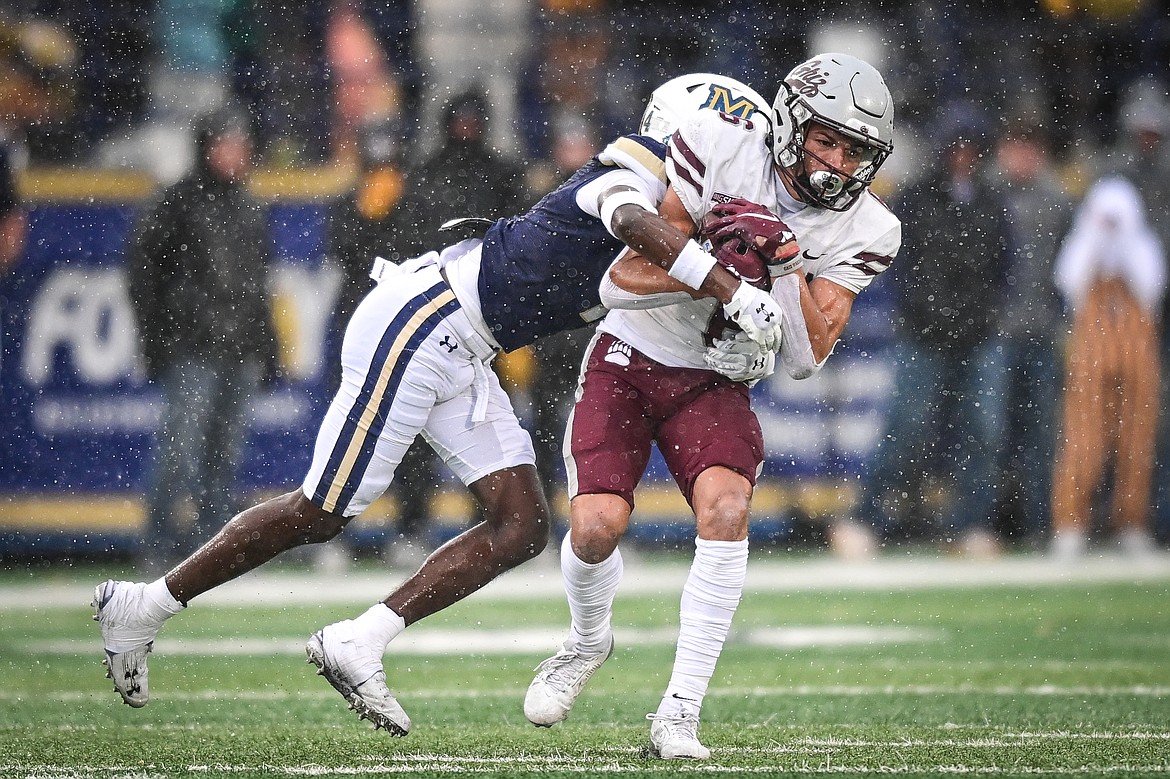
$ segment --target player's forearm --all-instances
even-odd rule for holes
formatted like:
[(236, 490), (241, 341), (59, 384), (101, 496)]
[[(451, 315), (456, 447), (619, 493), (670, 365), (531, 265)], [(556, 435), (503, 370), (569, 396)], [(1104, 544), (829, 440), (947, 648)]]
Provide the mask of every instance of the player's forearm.
[[(691, 236), (694, 232), (694, 226), (687, 232), (658, 215), (632, 204), (620, 206), (614, 213), (612, 224), (615, 234), (628, 246), (643, 258), (668, 271), (691, 242)], [(724, 303), (730, 300), (740, 282), (722, 267), (713, 266), (697, 288), (703, 295), (714, 297)]]
[(843, 332), (850, 316), (853, 294), (833, 283), (824, 280), (814, 281), (814, 286), (810, 286), (802, 277), (799, 281), (801, 288), (800, 303), (814, 357), (818, 363), (823, 363), (832, 352)]
[(611, 225), (617, 237), (638, 254), (664, 269), (668, 269), (681, 252), (690, 238), (690, 234), (668, 222), (660, 216), (634, 204), (619, 206), (614, 212)]
[(632, 251), (628, 251), (612, 264), (602, 279), (599, 289), (602, 304), (610, 309), (644, 310), (688, 301), (697, 293), (671, 277), (665, 270)]
[(691, 293), (695, 292), (679, 281), (673, 278), (660, 266), (629, 250), (610, 267), (607, 276), (617, 287), (632, 294), (641, 295), (682, 292)]
[(799, 273), (789, 273), (774, 279), (771, 294), (783, 312), (784, 320), (784, 337), (781, 344), (780, 361), (789, 375), (796, 379), (804, 379), (815, 375), (831, 353), (847, 322), (854, 294), (844, 288), (824, 280), (814, 280), (811, 287)]
[(813, 355), (817, 363), (823, 362), (830, 354), (843, 329), (843, 325), (833, 321), (830, 313), (819, 308), (809, 292), (807, 285), (802, 285), (800, 304)]

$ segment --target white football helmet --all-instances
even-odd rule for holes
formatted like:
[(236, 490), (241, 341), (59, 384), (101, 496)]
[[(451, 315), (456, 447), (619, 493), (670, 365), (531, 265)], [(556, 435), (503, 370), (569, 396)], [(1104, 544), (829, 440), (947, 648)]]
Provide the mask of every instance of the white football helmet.
[[(849, 54), (826, 53), (817, 55), (794, 68), (785, 78), (774, 101), (772, 150), (777, 162), (803, 197), (815, 205), (838, 211), (848, 209), (874, 179), (879, 169), (893, 150), (893, 99), (878, 70), (862, 60)], [(864, 144), (866, 150), (861, 162), (852, 175), (842, 172), (818, 171), (809, 176), (803, 169), (805, 135), (810, 122), (817, 122)]]
[(757, 121), (768, 121), (767, 116), (768, 101), (750, 87), (732, 78), (710, 73), (697, 73), (681, 76), (664, 83), (653, 91), (639, 125), (639, 134), (648, 136), (663, 143), (667, 142), (685, 116), (694, 111), (706, 108), (747, 119), (758, 112)]

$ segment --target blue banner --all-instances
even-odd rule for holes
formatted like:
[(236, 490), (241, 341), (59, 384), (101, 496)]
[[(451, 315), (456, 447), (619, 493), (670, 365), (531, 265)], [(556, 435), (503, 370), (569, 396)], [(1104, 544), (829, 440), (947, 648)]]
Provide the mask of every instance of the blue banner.
[[(136, 326), (125, 283), (123, 248), (137, 212), (133, 207), (108, 205), (44, 205), (32, 209), (25, 258), (0, 285), (3, 324), (0, 349), (0, 395), (3, 399), (0, 441), (0, 491), (11, 493), (46, 492), (141, 491), (145, 460), (162, 410), (157, 392), (144, 381)], [(273, 205), (269, 221), (277, 244), (277, 259), (270, 280), (281, 347), (290, 381), (257, 399), (256, 422), (249, 440), (244, 486), (251, 489), (294, 482), (305, 468), (323, 395), (323, 354), (332, 329), (329, 320), (337, 278), (322, 262), (323, 209), (315, 205)]]
[[(139, 210), (136, 205), (45, 203), (33, 207), (25, 257), (0, 284), (0, 552), (17, 537), (37, 543), (37, 528), (47, 523), (58, 529), (135, 533), (141, 522), (140, 496), (161, 411), (160, 395), (145, 382), (136, 327), (125, 281), (123, 250)], [(269, 206), (269, 223), (277, 253), (270, 277), (276, 327), (287, 380), (256, 398), (240, 487), (246, 491), (287, 489), (299, 482), (309, 462), (317, 424), (326, 401), (326, 362), (338, 336), (330, 316), (340, 277), (324, 260), (326, 206), (322, 202), (292, 203), (278, 201)], [(768, 456), (761, 485), (817, 484), (845, 501), (856, 486), (862, 466), (877, 443), (892, 372), (883, 352), (889, 337), (888, 306), (879, 285), (859, 297), (847, 336), (818, 377), (798, 383), (780, 374), (754, 388), (754, 404), (763, 425)], [(649, 476), (669, 493), (676, 492), (661, 459), (655, 456)], [(29, 501), (68, 500), (38, 514)], [(640, 514), (653, 512), (654, 500), (639, 499)], [(790, 492), (774, 504), (793, 502)], [(661, 504), (677, 512), (674, 499)], [(564, 485), (548, 485), (554, 496)]]

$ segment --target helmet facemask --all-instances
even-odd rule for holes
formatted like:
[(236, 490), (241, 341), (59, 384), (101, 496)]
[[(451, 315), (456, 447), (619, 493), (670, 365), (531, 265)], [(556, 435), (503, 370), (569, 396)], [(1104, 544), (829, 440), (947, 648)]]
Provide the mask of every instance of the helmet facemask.
[[(829, 210), (840, 211), (847, 210), (874, 180), (878, 171), (889, 155), (889, 151), (873, 146), (864, 137), (840, 127), (834, 127), (818, 118), (808, 120), (796, 126), (782, 154), (787, 164), (780, 164), (783, 177), (791, 183), (803, 200), (809, 203)], [(862, 157), (852, 174), (840, 169), (805, 147), (806, 131), (815, 121), (839, 132), (851, 140), (860, 142), (863, 147)], [(820, 163), (818, 169), (810, 174), (805, 163), (810, 157)]]
[[(806, 202), (834, 211), (847, 210), (873, 181), (892, 150), (892, 107), (889, 92), (880, 76), (871, 66), (849, 55), (825, 54), (813, 58), (794, 69), (781, 86), (773, 107), (773, 154), (783, 176)], [(864, 147), (863, 156), (855, 170), (850, 174), (831, 165), (804, 147), (809, 129), (814, 122), (836, 132)], [(806, 154), (829, 170), (819, 170), (809, 174), (806, 169)]]

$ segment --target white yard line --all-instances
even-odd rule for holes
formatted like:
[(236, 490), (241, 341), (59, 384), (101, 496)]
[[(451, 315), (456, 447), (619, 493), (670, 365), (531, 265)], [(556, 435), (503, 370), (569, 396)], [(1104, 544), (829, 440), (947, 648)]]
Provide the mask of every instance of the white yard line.
[[(882, 558), (871, 561), (843, 561), (828, 557), (794, 559), (772, 558), (753, 559), (748, 566), (747, 592), (786, 592), (852, 590), (905, 590), (927, 588), (1049, 585), (1087, 583), (1153, 583), (1170, 581), (1170, 554), (1160, 554), (1136, 560), (1117, 555), (1090, 556), (1073, 563), (1061, 563), (1042, 555), (1008, 556), (992, 561), (916, 556)], [(339, 575), (269, 571), (262, 568), (200, 597), (198, 604), (248, 605), (263, 602), (268, 604), (365, 603), (380, 599), (406, 577), (400, 570), (365, 570)], [(486, 600), (525, 599), (563, 599), (560, 572), (548, 555), (503, 575), (470, 598)], [(95, 581), (62, 582), (57, 577), (30, 578), (28, 583), (0, 586), (0, 609), (74, 607), (89, 603)], [(666, 562), (630, 554), (620, 592), (627, 594), (678, 594), (687, 576), (688, 561)]]
[[(1170, 742), (1170, 731), (1094, 731), (1080, 732), (1064, 730), (1046, 731), (999, 731), (981, 726), (962, 727), (955, 725), (939, 726), (935, 729), (941, 732), (968, 730), (991, 733), (966, 739), (943, 737), (936, 739), (904, 739), (880, 741), (845, 738), (829, 738), (789, 737), (797, 728), (772, 728), (761, 725), (748, 725), (746, 730), (771, 730), (776, 738), (785, 743), (756, 747), (725, 747), (720, 752), (744, 754), (780, 754), (792, 752), (804, 747), (815, 748), (869, 746), (891, 747), (929, 745), (954, 746), (971, 746), (1008, 744), (1021, 745), (1049, 743), (1053, 741), (1137, 741)], [(138, 727), (145, 733), (192, 733), (222, 730), (222, 724), (204, 725), (194, 722), (187, 724), (144, 723)], [(42, 730), (62, 733), (75, 732), (83, 733), (94, 732), (107, 728), (108, 724), (103, 722), (85, 725), (67, 724), (52, 726), (46, 723)], [(600, 753), (633, 753), (639, 751), (636, 747), (610, 746), (596, 748)], [(9, 730), (27, 730), (27, 725), (0, 725), (0, 733)], [(388, 759), (380, 754), (375, 757), (358, 758), (368, 763)], [(335, 698), (335, 693), (312, 695), (320, 699)], [(73, 703), (82, 698), (74, 697), (67, 700)]]
[[(555, 650), (564, 639), (565, 626), (541, 628), (489, 629), (432, 629), (421, 627), (406, 631), (393, 641), (389, 656), (484, 655), (538, 654)], [(880, 627), (834, 625), (756, 629), (732, 633), (728, 643), (779, 648), (798, 648), (912, 643), (939, 640), (945, 636), (942, 631), (905, 627)], [(156, 641), (154, 651), (165, 656), (243, 656), (304, 655), (305, 637), (250, 637), (219, 639), (161, 638)], [(677, 641), (677, 628), (642, 629), (618, 627), (614, 632), (619, 646), (671, 646)], [(59, 655), (89, 654), (95, 650), (92, 642), (71, 640), (26, 641), (21, 648), (32, 653)]]
[[(1170, 695), (1170, 686), (1079, 686), (1041, 685), (1037, 686), (915, 685), (897, 686), (801, 685), (797, 686), (741, 687), (712, 687), (707, 693), (708, 698), (811, 697), (885, 697), (910, 695), (928, 697), (945, 695), (964, 696), (980, 695), (999, 697), (1106, 697), (1161, 698)], [(152, 700), (188, 702), (229, 700), (233, 701), (264, 702), (335, 699), (338, 695), (324, 683), (315, 688), (250, 690), (220, 689), (198, 691), (152, 690)], [(397, 696), (403, 700), (442, 699), (446, 700), (513, 699), (523, 695), (523, 688), (465, 688), (405, 689)], [(47, 692), (6, 689), (0, 691), (0, 701), (18, 701), (30, 698), (65, 703), (110, 699), (109, 692), (58, 691)], [(1170, 736), (1164, 733), (1142, 731), (1149, 740), (1168, 740)], [(1086, 738), (1069, 733), (1068, 738)], [(6, 729), (0, 723), (0, 733)]]

